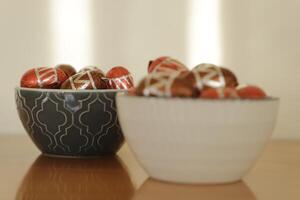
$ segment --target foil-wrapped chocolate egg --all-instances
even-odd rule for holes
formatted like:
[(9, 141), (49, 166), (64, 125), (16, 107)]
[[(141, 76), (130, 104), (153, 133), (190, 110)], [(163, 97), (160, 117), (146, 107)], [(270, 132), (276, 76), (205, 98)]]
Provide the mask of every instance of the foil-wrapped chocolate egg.
[(219, 88), (230, 87), (234, 87), (238, 86), (238, 81), (236, 77), (233, 72), (232, 72), (228, 69), (211, 64), (200, 64), (195, 67), (190, 73), (186, 74), (186, 79), (187, 79), (194, 83), (195, 87), (196, 87), (200, 90), (203, 90), (209, 88)]
[(245, 99), (263, 99), (267, 97), (266, 93), (265, 92), (265, 91), (260, 88), (256, 86), (254, 86), (248, 85), (250, 86), (246, 86), (238, 89), (237, 92), (240, 98)]
[(181, 71), (188, 71), (188, 69), (185, 65), (178, 61), (170, 57), (164, 56), (162, 57), (160, 57), (154, 60), (149, 62), (148, 69), (148, 73), (159, 72), (167, 72), (171, 73)]
[(61, 89), (71, 89), (75, 90), (94, 89), (107, 89), (107, 86), (103, 76), (99, 71), (95, 70), (90, 70), (84, 72), (78, 73), (72, 76), (62, 84)]
[(170, 83), (175, 79), (178, 74), (172, 73), (172, 74), (165, 72), (158, 72), (150, 74), (149, 74), (139, 82), (138, 86), (136, 87), (136, 91), (135, 91), (138, 96), (171, 96), (171, 92), (169, 88), (167, 90), (166, 86), (168, 82)]
[(65, 71), (65, 74), (69, 77), (70, 77), (77, 73), (75, 68), (73, 66), (66, 64), (60, 64), (58, 65), (54, 68), (61, 69), (64, 73)]
[(29, 70), (23, 74), (23, 75), (20, 82), (21, 87), (32, 88), (43, 88), (54, 89), (59, 88), (64, 81), (67, 80), (68, 76), (62, 70), (57, 68), (43, 67), (38, 67)]
[(133, 87), (134, 87), (133, 77), (132, 76), (130, 72), (125, 68), (121, 66), (116, 66), (109, 70), (106, 75), (106, 80), (107, 84), (110, 89), (129, 89)]
[(189, 71), (179, 71), (178, 74), (174, 80), (172, 88), (172, 96), (183, 97), (198, 97), (202, 91), (195, 87), (194, 82), (193, 82), (188, 79), (188, 74), (191, 72)]
[(87, 71), (94, 70), (99, 71), (104, 77), (105, 75), (105, 74), (101, 69), (96, 66), (87, 66), (83, 68), (79, 71), (79, 73)]
[(200, 98), (209, 99), (235, 99), (239, 98), (239, 96), (236, 89), (234, 88), (210, 88), (203, 90), (201, 93)]
[(136, 94), (140, 96), (145, 96), (168, 97), (196, 97), (199, 95), (199, 91), (194, 88), (191, 82), (188, 81), (180, 76), (180, 72), (175, 73), (163, 72), (156, 72), (148, 75), (141, 81), (136, 89)]

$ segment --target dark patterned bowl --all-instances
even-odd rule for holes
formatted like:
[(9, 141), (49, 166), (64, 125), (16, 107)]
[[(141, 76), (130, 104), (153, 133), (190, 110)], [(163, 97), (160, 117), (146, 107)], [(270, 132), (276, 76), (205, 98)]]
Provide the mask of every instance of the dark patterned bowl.
[(17, 109), (20, 118), (24, 127), (32, 140), (44, 155), (61, 156), (97, 156), (109, 154), (114, 154), (119, 150), (123, 143), (124, 139), (119, 123), (116, 111), (115, 99), (116, 94), (121, 91), (111, 90), (84, 90), (80, 91), (68, 90), (34, 89), (30, 89), (17, 87), (15, 90)]

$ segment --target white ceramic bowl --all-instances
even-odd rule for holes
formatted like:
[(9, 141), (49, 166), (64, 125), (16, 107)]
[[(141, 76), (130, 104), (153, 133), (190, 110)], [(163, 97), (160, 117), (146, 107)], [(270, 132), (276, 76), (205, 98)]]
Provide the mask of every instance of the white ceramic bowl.
[(241, 179), (255, 163), (257, 159), (262, 152), (266, 143), (271, 135), (275, 124), (279, 105), (279, 100), (275, 98), (270, 98), (263, 100), (209, 100), (170, 98), (137, 97), (119, 94), (117, 98), (118, 115), (123, 132), (131, 149), (142, 166), (151, 177), (157, 179), (167, 181), (185, 183), (198, 183), (209, 184), (235, 182)]

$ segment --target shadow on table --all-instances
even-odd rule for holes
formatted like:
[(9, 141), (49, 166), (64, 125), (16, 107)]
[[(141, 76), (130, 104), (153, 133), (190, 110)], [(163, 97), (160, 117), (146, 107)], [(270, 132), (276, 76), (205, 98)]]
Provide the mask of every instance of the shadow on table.
[(140, 188), (134, 195), (133, 200), (194, 200), (200, 200), (198, 199), (208, 200), (256, 200), (256, 197), (246, 184), (242, 181), (237, 183), (232, 184), (220, 185), (185, 185), (168, 183), (157, 181), (152, 179), (148, 179)]
[(86, 199), (90, 200), (95, 199), (99, 199), (103, 200), (107, 199), (124, 200), (131, 199), (134, 193), (134, 188), (124, 165), (118, 157), (104, 157), (98, 158), (78, 159), (54, 158), (39, 156), (30, 168), (19, 187), (16, 197), (16, 200), (47, 200), (72, 199), (77, 200), (82, 199)]

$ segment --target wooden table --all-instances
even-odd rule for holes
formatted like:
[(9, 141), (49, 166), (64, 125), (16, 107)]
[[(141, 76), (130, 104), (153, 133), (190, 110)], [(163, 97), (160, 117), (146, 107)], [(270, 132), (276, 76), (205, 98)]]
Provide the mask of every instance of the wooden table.
[(274, 140), (270, 142), (261, 158), (253, 169), (241, 182), (234, 184), (211, 186), (169, 184), (149, 179), (145, 172), (142, 170), (126, 145), (120, 151), (117, 158), (106, 157), (97, 159), (70, 159), (48, 158), (39, 155), (39, 152), (31, 142), (27, 136), (0, 136), (0, 200), (20, 199), (27, 200), (48, 200), (70, 199), (74, 200), (85, 199), (120, 199), (124, 200), (128, 199), (143, 200), (165, 199), (178, 200), (176, 199), (233, 200), (239, 199), (248, 200), (252, 200), (256, 199), (261, 200), (300, 200), (300, 141), (292, 140)]

